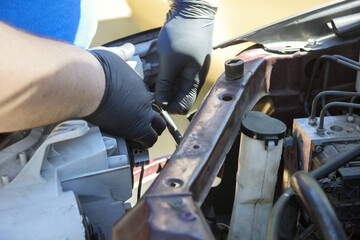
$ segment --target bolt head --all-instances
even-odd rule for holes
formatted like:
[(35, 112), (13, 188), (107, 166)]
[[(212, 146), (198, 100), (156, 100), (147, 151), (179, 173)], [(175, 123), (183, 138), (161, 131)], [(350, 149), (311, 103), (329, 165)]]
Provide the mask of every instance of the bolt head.
[(243, 77), (244, 73), (244, 61), (240, 59), (236, 58), (232, 58), (234, 59), (230, 59), (225, 62), (225, 70), (226, 80), (231, 81), (237, 80)]
[(315, 39), (310, 38), (309, 40), (308, 38), (307, 45), (310, 46), (315, 46), (317, 43)]
[(317, 128), (316, 133), (316, 134), (320, 136), (324, 136), (325, 134), (325, 129), (323, 129)]
[(316, 117), (314, 118), (309, 117), (308, 120), (308, 124), (312, 126), (316, 126), (317, 124), (317, 118)]
[(316, 153), (320, 153), (323, 152), (323, 147), (321, 145), (317, 145), (316, 147), (315, 145), (315, 151)]

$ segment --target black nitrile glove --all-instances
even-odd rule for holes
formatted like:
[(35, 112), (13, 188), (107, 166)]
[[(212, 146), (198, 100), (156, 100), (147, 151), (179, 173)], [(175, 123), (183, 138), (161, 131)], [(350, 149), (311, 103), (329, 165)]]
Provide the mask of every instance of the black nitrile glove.
[(178, 0), (172, 2), (170, 11), (168, 13), (166, 22), (161, 30), (158, 40), (158, 49), (160, 60), (160, 68), (156, 84), (155, 99), (156, 103), (161, 106), (170, 113), (181, 114), (185, 114), (191, 109), (204, 82), (209, 69), (211, 50), (212, 52), (212, 41), (213, 25), (216, 8), (210, 5), (205, 1), (196, 1)]
[(135, 46), (131, 43), (126, 43), (122, 45), (115, 47), (108, 47), (98, 46), (90, 49), (90, 53), (91, 52), (95, 50), (105, 50), (110, 51), (114, 53), (122, 59), (122, 60), (127, 61), (132, 58), (135, 52)]
[(166, 127), (166, 123), (159, 114), (152, 109), (149, 94), (141, 77), (125, 62), (114, 52), (106, 50), (106, 48), (89, 50), (100, 62), (104, 70), (106, 81), (104, 96), (97, 110), (85, 119), (99, 126), (100, 129), (110, 134), (120, 136), (133, 142), (132, 146), (138, 148), (149, 148), (155, 143), (158, 137)]

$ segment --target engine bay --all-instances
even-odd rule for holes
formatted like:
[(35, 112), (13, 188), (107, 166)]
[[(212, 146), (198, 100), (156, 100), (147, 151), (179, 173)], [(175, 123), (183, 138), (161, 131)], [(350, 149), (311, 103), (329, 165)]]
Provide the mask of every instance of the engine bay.
[[(170, 158), (150, 161), (147, 152), (131, 149), (125, 140), (101, 132), (98, 127), (81, 120), (73, 120), (54, 125), (11, 134), (0, 142), (0, 239), (7, 239), (178, 239), (360, 239), (360, 119), (359, 115), (360, 65), (359, 61), (360, 45), (359, 22), (354, 20), (355, 27), (340, 32), (341, 16), (357, 20), (360, 4), (355, 1), (340, 1), (314, 12), (305, 13), (263, 29), (264, 37), (259, 30), (225, 43), (218, 47), (224, 47), (244, 41), (255, 41), (255, 45), (243, 51), (225, 63), (225, 71), (213, 86), (194, 115), (189, 116), (190, 124), (176, 150)], [(135, 46), (136, 52), (130, 63), (153, 92), (159, 64), (156, 48), (158, 28), (112, 42), (105, 46), (118, 46), (131, 41)], [(133, 205), (129, 202), (134, 186), (141, 186), (144, 176), (156, 176), (146, 193)], [(295, 24), (299, 37), (294, 37), (295, 30), (286, 36), (286, 27)], [(268, 35), (275, 29), (280, 30), (273, 36)], [(333, 14), (324, 14), (331, 8)]]

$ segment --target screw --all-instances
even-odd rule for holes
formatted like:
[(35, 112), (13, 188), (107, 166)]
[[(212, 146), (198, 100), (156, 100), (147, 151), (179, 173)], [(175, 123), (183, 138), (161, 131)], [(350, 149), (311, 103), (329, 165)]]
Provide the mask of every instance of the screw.
[(323, 147), (320, 145), (316, 145), (315, 148), (315, 152), (318, 153), (324, 152), (323, 151)]
[(291, 148), (290, 149), (294, 147), (295, 144), (294, 141), (293, 137), (289, 136), (290, 137), (286, 137), (284, 138), (284, 142), (283, 142), (285, 147), (287, 148)]
[(307, 44), (309, 46), (315, 46), (317, 43), (315, 39), (308, 39)]

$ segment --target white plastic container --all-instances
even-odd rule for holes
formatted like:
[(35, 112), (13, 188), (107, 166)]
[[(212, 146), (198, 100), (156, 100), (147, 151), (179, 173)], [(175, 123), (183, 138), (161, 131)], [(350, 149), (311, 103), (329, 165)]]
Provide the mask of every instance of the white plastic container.
[(228, 239), (255, 240), (266, 239), (266, 231), (272, 205), (278, 170), (282, 153), (283, 139), (286, 129), (285, 124), (278, 120), (270, 117), (263, 113), (259, 112), (249, 112), (242, 122), (241, 129), (241, 138), (236, 191)]

